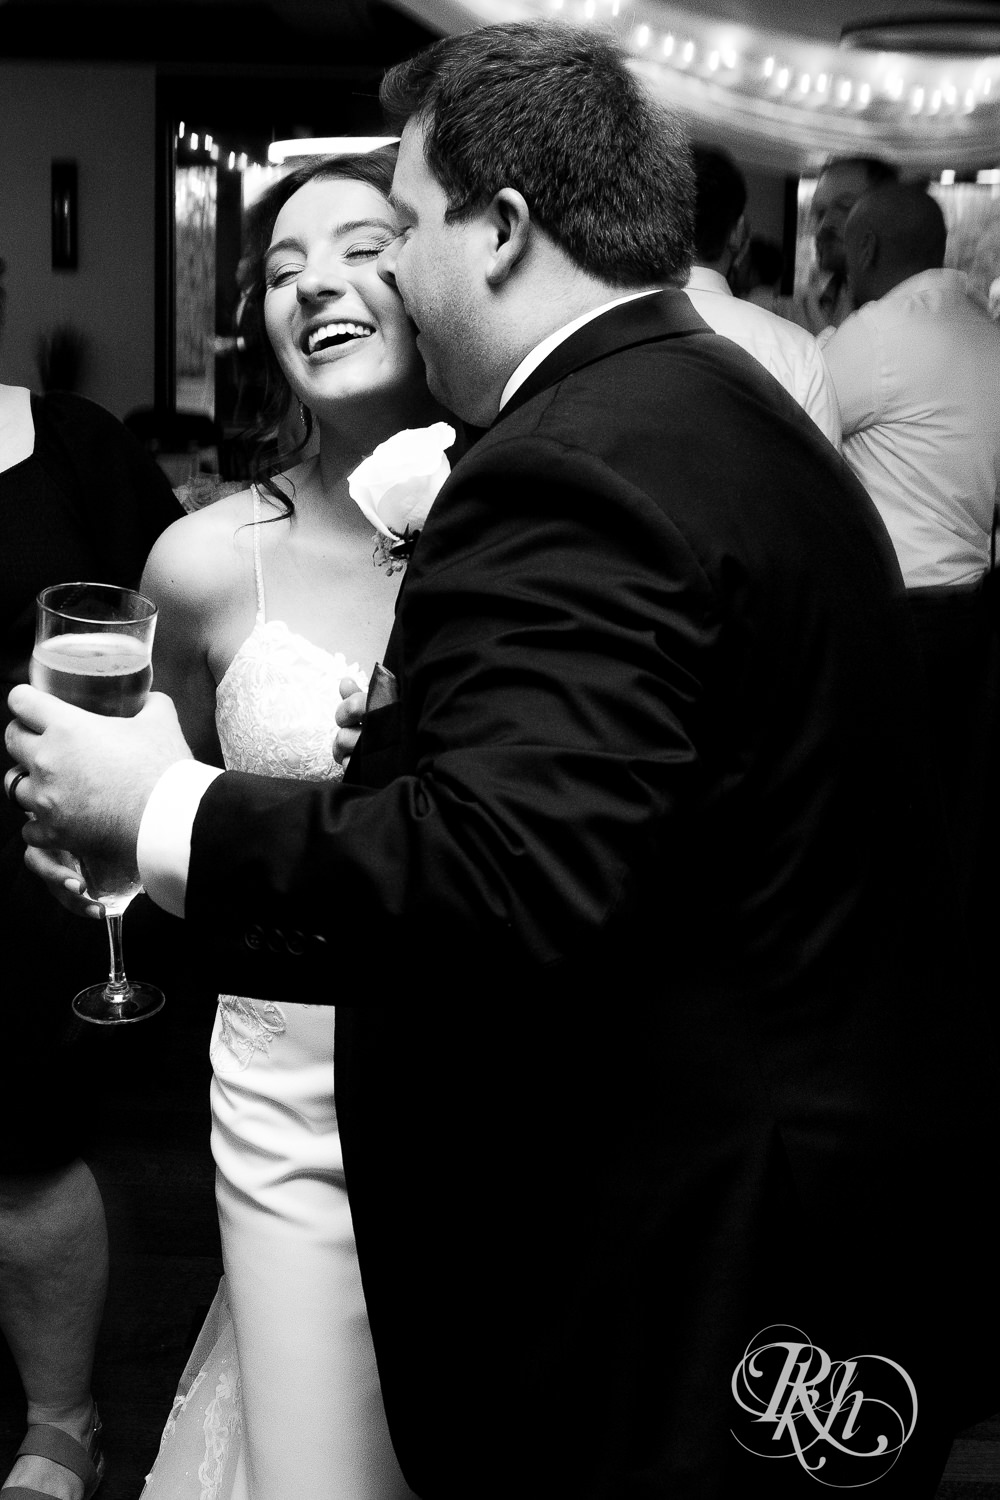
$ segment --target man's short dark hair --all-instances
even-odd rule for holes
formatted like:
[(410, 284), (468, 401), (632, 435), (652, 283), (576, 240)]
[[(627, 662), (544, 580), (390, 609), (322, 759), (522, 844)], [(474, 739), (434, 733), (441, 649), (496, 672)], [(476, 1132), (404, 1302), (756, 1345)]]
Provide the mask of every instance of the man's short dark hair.
[(723, 254), (730, 236), (745, 209), (747, 197), (745, 180), (733, 161), (726, 153), (714, 148), (696, 145), (693, 150), (696, 190), (694, 238), (696, 260), (713, 263)]
[(380, 96), (388, 122), (396, 130), (415, 117), (423, 126), (426, 163), (446, 192), (449, 219), (460, 219), (484, 208), (503, 187), (522, 193), (537, 224), (585, 271), (616, 286), (631, 287), (685, 280), (690, 265), (693, 218), (693, 178), (688, 140), (679, 119), (653, 99), (629, 70), (618, 48), (596, 32), (551, 21), (492, 25), (440, 40), (388, 71)]

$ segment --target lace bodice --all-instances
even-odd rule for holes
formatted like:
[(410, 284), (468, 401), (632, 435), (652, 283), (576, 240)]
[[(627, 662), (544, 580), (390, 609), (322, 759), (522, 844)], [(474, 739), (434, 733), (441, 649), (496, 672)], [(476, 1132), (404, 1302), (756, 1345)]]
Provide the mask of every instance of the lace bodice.
[(226, 768), (292, 779), (319, 781), (337, 780), (343, 773), (332, 754), (337, 729), (335, 714), (340, 701), (339, 684), (343, 677), (353, 677), (361, 687), (367, 687), (367, 675), (341, 653), (330, 653), (289, 629), (283, 620), (267, 620), (260, 548), (260, 499), (254, 487), (254, 554), (258, 615), (253, 629), (236, 653), (216, 691), (216, 725)]

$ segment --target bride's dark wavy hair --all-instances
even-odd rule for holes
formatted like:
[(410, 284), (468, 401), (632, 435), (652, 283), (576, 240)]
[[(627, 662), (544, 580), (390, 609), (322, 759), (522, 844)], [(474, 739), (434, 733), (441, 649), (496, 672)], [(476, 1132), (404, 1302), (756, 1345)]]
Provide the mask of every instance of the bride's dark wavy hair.
[(317, 179), (342, 179), (363, 182), (388, 198), (398, 149), (395, 143), (366, 152), (312, 158), (285, 174), (266, 189), (247, 212), (244, 223), (240, 279), (241, 302), (236, 331), (243, 342), (244, 360), (262, 377), (263, 399), (246, 437), (251, 445), (250, 479), (279, 503), (288, 516), (294, 508), (291, 496), (278, 485), (276, 477), (305, 449), (312, 432), (312, 416), (306, 407), (302, 439), (288, 446), (281, 438), (295, 398), (269, 341), (264, 318), (266, 258), (278, 214), (287, 201), (303, 186)]

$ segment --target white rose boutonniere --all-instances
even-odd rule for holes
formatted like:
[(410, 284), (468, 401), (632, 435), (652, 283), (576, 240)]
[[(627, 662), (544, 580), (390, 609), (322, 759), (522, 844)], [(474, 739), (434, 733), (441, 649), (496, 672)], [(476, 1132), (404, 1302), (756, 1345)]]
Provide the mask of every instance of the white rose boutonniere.
[(402, 430), (381, 444), (348, 477), (348, 487), (351, 496), (376, 529), (376, 561), (385, 566), (390, 575), (403, 568), (440, 488), (450, 474), (450, 464), (444, 452), (456, 441), (456, 432), (449, 424), (441, 422), (425, 428)]

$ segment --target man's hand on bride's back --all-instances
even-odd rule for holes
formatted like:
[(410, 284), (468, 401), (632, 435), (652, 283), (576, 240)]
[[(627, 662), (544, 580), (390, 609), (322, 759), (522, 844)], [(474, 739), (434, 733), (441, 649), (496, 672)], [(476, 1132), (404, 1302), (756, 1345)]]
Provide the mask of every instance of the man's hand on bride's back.
[(334, 742), (334, 757), (337, 762), (346, 767), (357, 743), (364, 719), (367, 695), (352, 678), (345, 678), (339, 683), (342, 700), (336, 711), (335, 718), (339, 727)]

